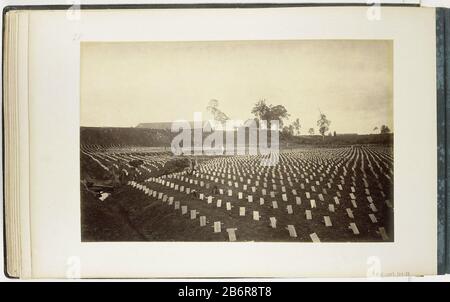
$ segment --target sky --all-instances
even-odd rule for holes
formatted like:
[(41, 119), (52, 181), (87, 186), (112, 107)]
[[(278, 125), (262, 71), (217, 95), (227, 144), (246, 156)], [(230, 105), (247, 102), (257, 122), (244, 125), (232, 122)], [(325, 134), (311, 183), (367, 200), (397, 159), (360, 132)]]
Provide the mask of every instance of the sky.
[(393, 45), (391, 40), (283, 40), (279, 41), (147, 42), (81, 42), (81, 126), (116, 127), (134, 127), (140, 123), (173, 121), (181, 119), (193, 120), (194, 112), (201, 112), (204, 119), (213, 118), (205, 109), (211, 99), (219, 100), (219, 109), (235, 120), (244, 120), (254, 117), (250, 110), (258, 100), (265, 99), (268, 104), (285, 106), (290, 115), (288, 124), (298, 118), (302, 127), (301, 133), (306, 134), (309, 128), (316, 128), (320, 109), (331, 122), (330, 130), (339, 133), (373, 133), (374, 128), (386, 123), (393, 131)]

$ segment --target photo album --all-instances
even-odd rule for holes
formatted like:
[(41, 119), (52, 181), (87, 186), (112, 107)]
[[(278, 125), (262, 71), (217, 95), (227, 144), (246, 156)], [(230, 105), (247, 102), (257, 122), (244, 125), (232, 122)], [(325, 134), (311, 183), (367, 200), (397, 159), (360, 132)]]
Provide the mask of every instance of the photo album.
[(10, 278), (157, 278), (388, 277), (433, 275), (450, 273), (447, 161), (449, 99), (450, 41), (450, 10), (412, 6), (291, 6), (239, 5), (80, 6), (8, 6), (3, 12), (3, 128), (5, 271)]

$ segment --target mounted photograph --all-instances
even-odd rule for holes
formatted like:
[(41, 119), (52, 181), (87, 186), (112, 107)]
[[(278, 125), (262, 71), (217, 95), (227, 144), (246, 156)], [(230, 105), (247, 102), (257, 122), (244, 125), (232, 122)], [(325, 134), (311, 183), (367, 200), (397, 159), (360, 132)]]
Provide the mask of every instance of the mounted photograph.
[(238, 40), (228, 41), (80, 42), (80, 180), (81, 242), (171, 241), (182, 242), (350, 242), (394, 242), (394, 191), (393, 40)]

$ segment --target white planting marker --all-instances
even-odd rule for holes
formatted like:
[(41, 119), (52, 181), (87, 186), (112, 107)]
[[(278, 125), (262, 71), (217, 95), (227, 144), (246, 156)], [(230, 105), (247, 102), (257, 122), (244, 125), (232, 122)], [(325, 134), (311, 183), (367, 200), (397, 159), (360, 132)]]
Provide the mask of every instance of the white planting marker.
[(253, 202), (253, 196), (252, 195), (248, 195), (248, 197), (247, 198), (249, 203)]
[(316, 204), (315, 200), (311, 199), (310, 202), (311, 209), (312, 208), (316, 208)]
[(229, 241), (232, 242), (236, 241), (236, 236), (235, 231), (238, 229), (236, 228), (227, 228), (226, 230), (228, 234), (229, 238)]
[(239, 215), (241, 216), (245, 216), (245, 207), (240, 207), (239, 211)]
[(260, 215), (259, 217), (259, 212), (257, 211), (253, 211), (253, 220), (258, 221), (259, 221)]
[(278, 207), (278, 205), (276, 201), (273, 201), (272, 203), (273, 209), (277, 209)]
[(188, 209), (187, 210), (187, 206), (181, 206), (181, 209), (182, 215), (186, 214)]
[(196, 210), (191, 210), (190, 213), (190, 219), (196, 219), (196, 214), (197, 214)]
[(218, 199), (216, 205), (217, 207), (221, 207), (222, 201), (221, 199)]
[(312, 233), (311, 235), (310, 233), (310, 237), (313, 242), (318, 243), (320, 242), (320, 240), (317, 234), (316, 233)]
[(293, 225), (289, 225), (288, 224), (287, 229), (289, 232), (290, 237), (297, 237), (297, 234), (294, 226)]
[(381, 236), (384, 241), (389, 240), (389, 238), (384, 227), (380, 227), (379, 230), (379, 232)]
[(206, 216), (200, 216), (200, 226), (206, 226)]
[(301, 198), (298, 196), (296, 196), (296, 203), (297, 205), (301, 205)]
[(335, 209), (334, 204), (329, 204), (328, 209), (330, 212), (335, 212)]
[(355, 223), (350, 223), (349, 229), (350, 228), (352, 230), (353, 234), (358, 235), (359, 233), (359, 231)]
[(221, 231), (221, 225), (220, 221), (216, 221), (215, 223), (214, 221), (214, 233), (220, 233)]
[(370, 207), (370, 208), (373, 212), (377, 212), (378, 211), (376, 207), (372, 202), (369, 207)]
[(292, 205), (287, 205), (287, 210), (288, 214), (293, 214), (293, 212)]
[(231, 203), (230, 202), (226, 202), (226, 207), (227, 211), (230, 211), (231, 209)]
[(331, 220), (329, 216), (324, 216), (324, 222), (326, 227), (328, 227), (332, 226), (332, 224)]
[(212, 202), (213, 197), (211, 196), (210, 195), (207, 199), (207, 203), (209, 204), (213, 203)]
[(348, 217), (354, 219), (354, 216), (352, 210), (349, 208), (346, 209), (346, 210)]
[(310, 210), (306, 210), (305, 212), (307, 221), (308, 220), (311, 220), (312, 218), (312, 214)]
[(369, 214), (370, 220), (371, 218), (372, 223), (377, 223), (378, 222), (376, 216), (373, 214)]
[(354, 208), (357, 208), (356, 200), (351, 200), (351, 202)]
[(283, 201), (287, 201), (287, 195), (286, 194), (282, 194), (282, 199)]
[(270, 225), (272, 228), (276, 228), (276, 218), (274, 217), (270, 217)]
[(264, 203), (264, 198), (260, 197), (260, 205), (263, 205)]
[(174, 208), (176, 210), (180, 209), (180, 202), (179, 201), (175, 201)]

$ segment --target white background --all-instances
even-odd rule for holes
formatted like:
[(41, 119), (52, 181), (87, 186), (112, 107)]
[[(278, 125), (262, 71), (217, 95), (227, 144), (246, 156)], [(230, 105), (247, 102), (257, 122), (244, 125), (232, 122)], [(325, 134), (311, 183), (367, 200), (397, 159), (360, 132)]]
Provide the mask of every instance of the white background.
[[(38, 1), (2, 1), (2, 6), (10, 5), (27, 4), (37, 4)], [(74, 2), (58, 1), (52, 1), (50, 2), (40, 1), (38, 3), (47, 4), (51, 3), (58, 4), (70, 4)], [(419, 1), (383, 1), (383, 2), (410, 3), (416, 3)], [(362, 3), (366, 3), (366, 1), (339, 1), (335, 0), (334, 3), (341, 2), (346, 3), (353, 2)], [(165, 1), (165, 3), (190, 3), (187, 1)], [(95, 4), (100, 3), (106, 3), (100, 1), (83, 1), (83, 3), (91, 3)], [(107, 3), (125, 3), (125, 1), (108, 1)], [(211, 1), (196, 1), (197, 3), (202, 2), (213, 2)], [(136, 1), (136, 3), (144, 3), (144, 1)], [(269, 2), (282, 2), (280, 1), (266, 1)], [(313, 1), (316, 2), (328, 2), (326, 1)], [(3, 262), (1, 262), (0, 266), (3, 266)], [(253, 1), (256, 2), (265, 2), (263, 1)], [(294, 1), (298, 3), (303, 1), (301, 1)], [(9, 279), (5, 279), (2, 275), (4, 281)], [(438, 277), (438, 279), (442, 279), (442, 277)], [(313, 2), (311, 1), (304, 1), (305, 2)], [(433, 280), (437, 277), (432, 277)], [(242, 2), (240, 1), (234, 1), (237, 2)], [(290, 2), (288, 1), (282, 1), (285, 2)], [(228, 2), (233, 2), (232, 0)], [(1, 267), (2, 271), (4, 269)], [(0, 238), (2, 240), (4, 238)], [(250, 2), (252, 1), (247, 1)], [(431, 1), (426, 1), (429, 2)]]

